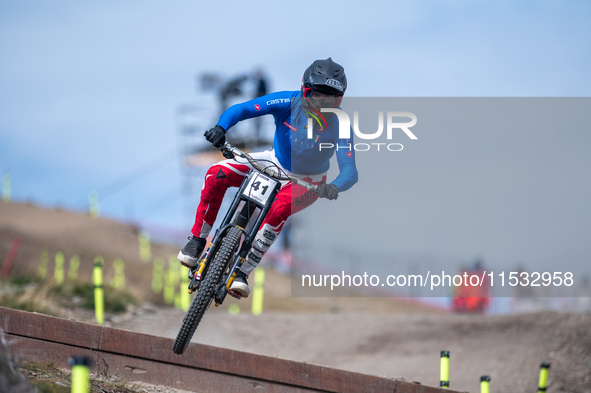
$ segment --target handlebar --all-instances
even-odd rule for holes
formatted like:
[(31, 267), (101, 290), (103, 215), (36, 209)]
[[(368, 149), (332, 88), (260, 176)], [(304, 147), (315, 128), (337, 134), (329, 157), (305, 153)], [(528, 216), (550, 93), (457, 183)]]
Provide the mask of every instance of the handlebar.
[(277, 180), (288, 180), (309, 190), (318, 193), (319, 191), (319, 187), (313, 184), (292, 176), (282, 175), (270, 167), (266, 167), (260, 164), (249, 155), (248, 153), (244, 152), (232, 145), (227, 142), (221, 147), (222, 152), (229, 152), (236, 156), (246, 159), (255, 169)]

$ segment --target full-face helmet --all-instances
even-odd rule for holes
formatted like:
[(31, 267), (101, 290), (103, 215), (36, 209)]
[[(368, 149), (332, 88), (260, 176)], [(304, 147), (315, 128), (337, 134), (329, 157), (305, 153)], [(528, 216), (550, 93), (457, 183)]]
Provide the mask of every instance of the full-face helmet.
[(302, 80), (301, 91), (304, 105), (317, 110), (321, 108), (337, 108), (340, 104), (347, 87), (347, 81), (343, 67), (335, 62), (330, 57), (325, 60), (316, 60), (305, 70)]

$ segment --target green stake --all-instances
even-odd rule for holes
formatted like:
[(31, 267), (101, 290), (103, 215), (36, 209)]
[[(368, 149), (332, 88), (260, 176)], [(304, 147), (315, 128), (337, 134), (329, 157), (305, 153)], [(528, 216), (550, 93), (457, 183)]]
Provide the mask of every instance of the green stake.
[(3, 177), (3, 182), (2, 197), (3, 201), (7, 203), (11, 201), (11, 177), (9, 173), (5, 173)]
[(440, 387), (441, 387), (445, 389), (449, 389), (449, 362), (450, 352), (448, 351), (441, 351), (441, 355), (440, 378)]
[(154, 293), (158, 293), (162, 292), (163, 286), (163, 282), (164, 260), (161, 258), (155, 258), (153, 264), (152, 289)]
[(56, 252), (54, 259), (55, 259), (55, 261), (54, 278), (57, 285), (61, 285), (63, 283), (64, 279), (64, 264), (65, 260), (64, 255), (61, 251)]
[(543, 393), (546, 391), (547, 387), (547, 383), (550, 365), (551, 364), (547, 362), (543, 362), (540, 367), (540, 372), (538, 388), (538, 393)]
[(68, 280), (73, 281), (77, 280), (79, 266), (80, 264), (80, 260), (78, 256), (77, 255), (73, 255), (70, 260), (68, 274)]
[(264, 289), (263, 288), (265, 277), (265, 270), (260, 267), (255, 270), (254, 280), (255, 284), (253, 289), (252, 308), (251, 310), (253, 315), (261, 315), (263, 308), (263, 293)]
[(140, 258), (142, 262), (146, 263), (150, 262), (151, 258), (151, 254), (150, 239), (149, 233), (145, 231), (141, 231), (139, 234), (139, 242), (140, 254)]
[(124, 261), (120, 258), (116, 258), (113, 263), (114, 269), (114, 276), (110, 283), (113, 288), (119, 289), (123, 289), (125, 286), (124, 263)]
[(102, 256), (98, 255), (94, 259), (94, 265), (93, 276), (94, 286), (95, 314), (97, 323), (101, 326), (104, 322), (104, 304), (103, 281), (103, 269), (104, 261)]
[(489, 387), (490, 379), (491, 381), (490, 376), (481, 376), (480, 382), (481, 392), (482, 393), (490, 393)]
[(168, 268), (165, 275), (164, 300), (166, 304), (171, 305), (174, 303), (175, 289), (178, 284), (178, 273), (176, 265), (178, 263), (176, 258), (173, 254), (169, 259)]
[(231, 303), (228, 308), (228, 312), (232, 315), (238, 315), (240, 312), (240, 308), (238, 304), (234, 303)]
[(189, 308), (191, 301), (191, 296), (189, 292), (188, 293), (189, 280), (188, 276), (189, 270), (188, 268), (182, 265), (178, 265), (180, 266), (181, 281), (180, 288), (180, 295), (179, 304), (181, 309), (186, 312)]
[(92, 358), (84, 356), (75, 356), (68, 359), (68, 363), (72, 368), (72, 378), (71, 393), (89, 393), (90, 389), (89, 382), (89, 367), (91, 367), (93, 362)]
[(41, 279), (45, 279), (47, 276), (48, 250), (42, 250), (40, 257), (40, 263), (38, 271), (38, 274)]
[(99, 196), (97, 191), (96, 190), (92, 190), (89, 194), (88, 199), (89, 197), (89, 211), (92, 218), (96, 218), (100, 216), (100, 211)]

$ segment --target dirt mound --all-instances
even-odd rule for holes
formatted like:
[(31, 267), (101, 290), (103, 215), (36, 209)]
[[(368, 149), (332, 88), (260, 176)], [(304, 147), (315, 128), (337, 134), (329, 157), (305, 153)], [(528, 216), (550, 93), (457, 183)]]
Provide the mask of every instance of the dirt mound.
[[(100, 255), (105, 259), (104, 282), (108, 284), (114, 275), (113, 261), (117, 258), (122, 258), (125, 262), (126, 288), (140, 299), (164, 306), (163, 295), (151, 292), (153, 263), (143, 263), (140, 258), (139, 245), (139, 230), (135, 226), (101, 218), (93, 219), (88, 215), (56, 209), (44, 209), (28, 204), (6, 203), (0, 201), (0, 257), (7, 254), (12, 241), (16, 237), (21, 238), (21, 245), (11, 271), (12, 275), (25, 272), (36, 273), (40, 262), (40, 256), (43, 250), (48, 250), (48, 273), (52, 276), (54, 269), (54, 256), (57, 251), (63, 252), (67, 263), (72, 255), (78, 255), (81, 261), (79, 275), (81, 280), (91, 281), (94, 256)], [(270, 311), (303, 312), (333, 312), (346, 311), (369, 312), (406, 312), (429, 311), (430, 308), (395, 299), (346, 299), (340, 298), (320, 299), (291, 298), (290, 277), (269, 268), (265, 286), (265, 310)], [(163, 258), (167, 267), (171, 257), (175, 269), (178, 263), (175, 258), (179, 250), (179, 246), (151, 242), (152, 259)], [(244, 307), (250, 307), (250, 299), (244, 299), (240, 304)], [(225, 311), (233, 299), (222, 304), (221, 309)], [(265, 266), (264, 260), (261, 266)]]
[[(81, 214), (56, 209), (52, 210), (40, 208), (32, 205), (0, 202), (0, 256), (6, 255), (13, 239), (18, 236), (22, 242), (11, 270), (12, 275), (23, 273), (37, 273), (40, 262), (40, 257), (43, 250), (48, 251), (48, 276), (54, 275), (54, 254), (59, 251), (63, 252), (68, 268), (68, 262), (73, 255), (78, 255), (80, 259), (79, 278), (85, 281), (91, 281), (94, 256), (101, 255), (105, 261), (104, 270), (104, 282), (108, 283), (114, 276), (113, 261), (117, 258), (122, 258), (125, 262), (127, 289), (142, 299), (158, 302), (162, 296), (155, 296), (151, 291), (152, 264), (141, 262), (139, 252), (138, 229), (132, 225), (124, 224), (103, 218), (93, 219), (87, 214)], [(177, 249), (169, 245), (154, 243), (151, 246), (153, 257), (161, 257), (168, 261), (169, 255), (176, 255)]]

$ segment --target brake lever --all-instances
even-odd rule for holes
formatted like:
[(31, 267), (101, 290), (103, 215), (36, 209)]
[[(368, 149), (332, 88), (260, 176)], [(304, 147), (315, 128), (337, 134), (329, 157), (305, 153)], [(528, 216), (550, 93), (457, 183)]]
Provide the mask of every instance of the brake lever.
[(222, 151), (223, 156), (227, 159), (234, 159), (235, 157), (235, 155), (229, 150), (224, 148)]

